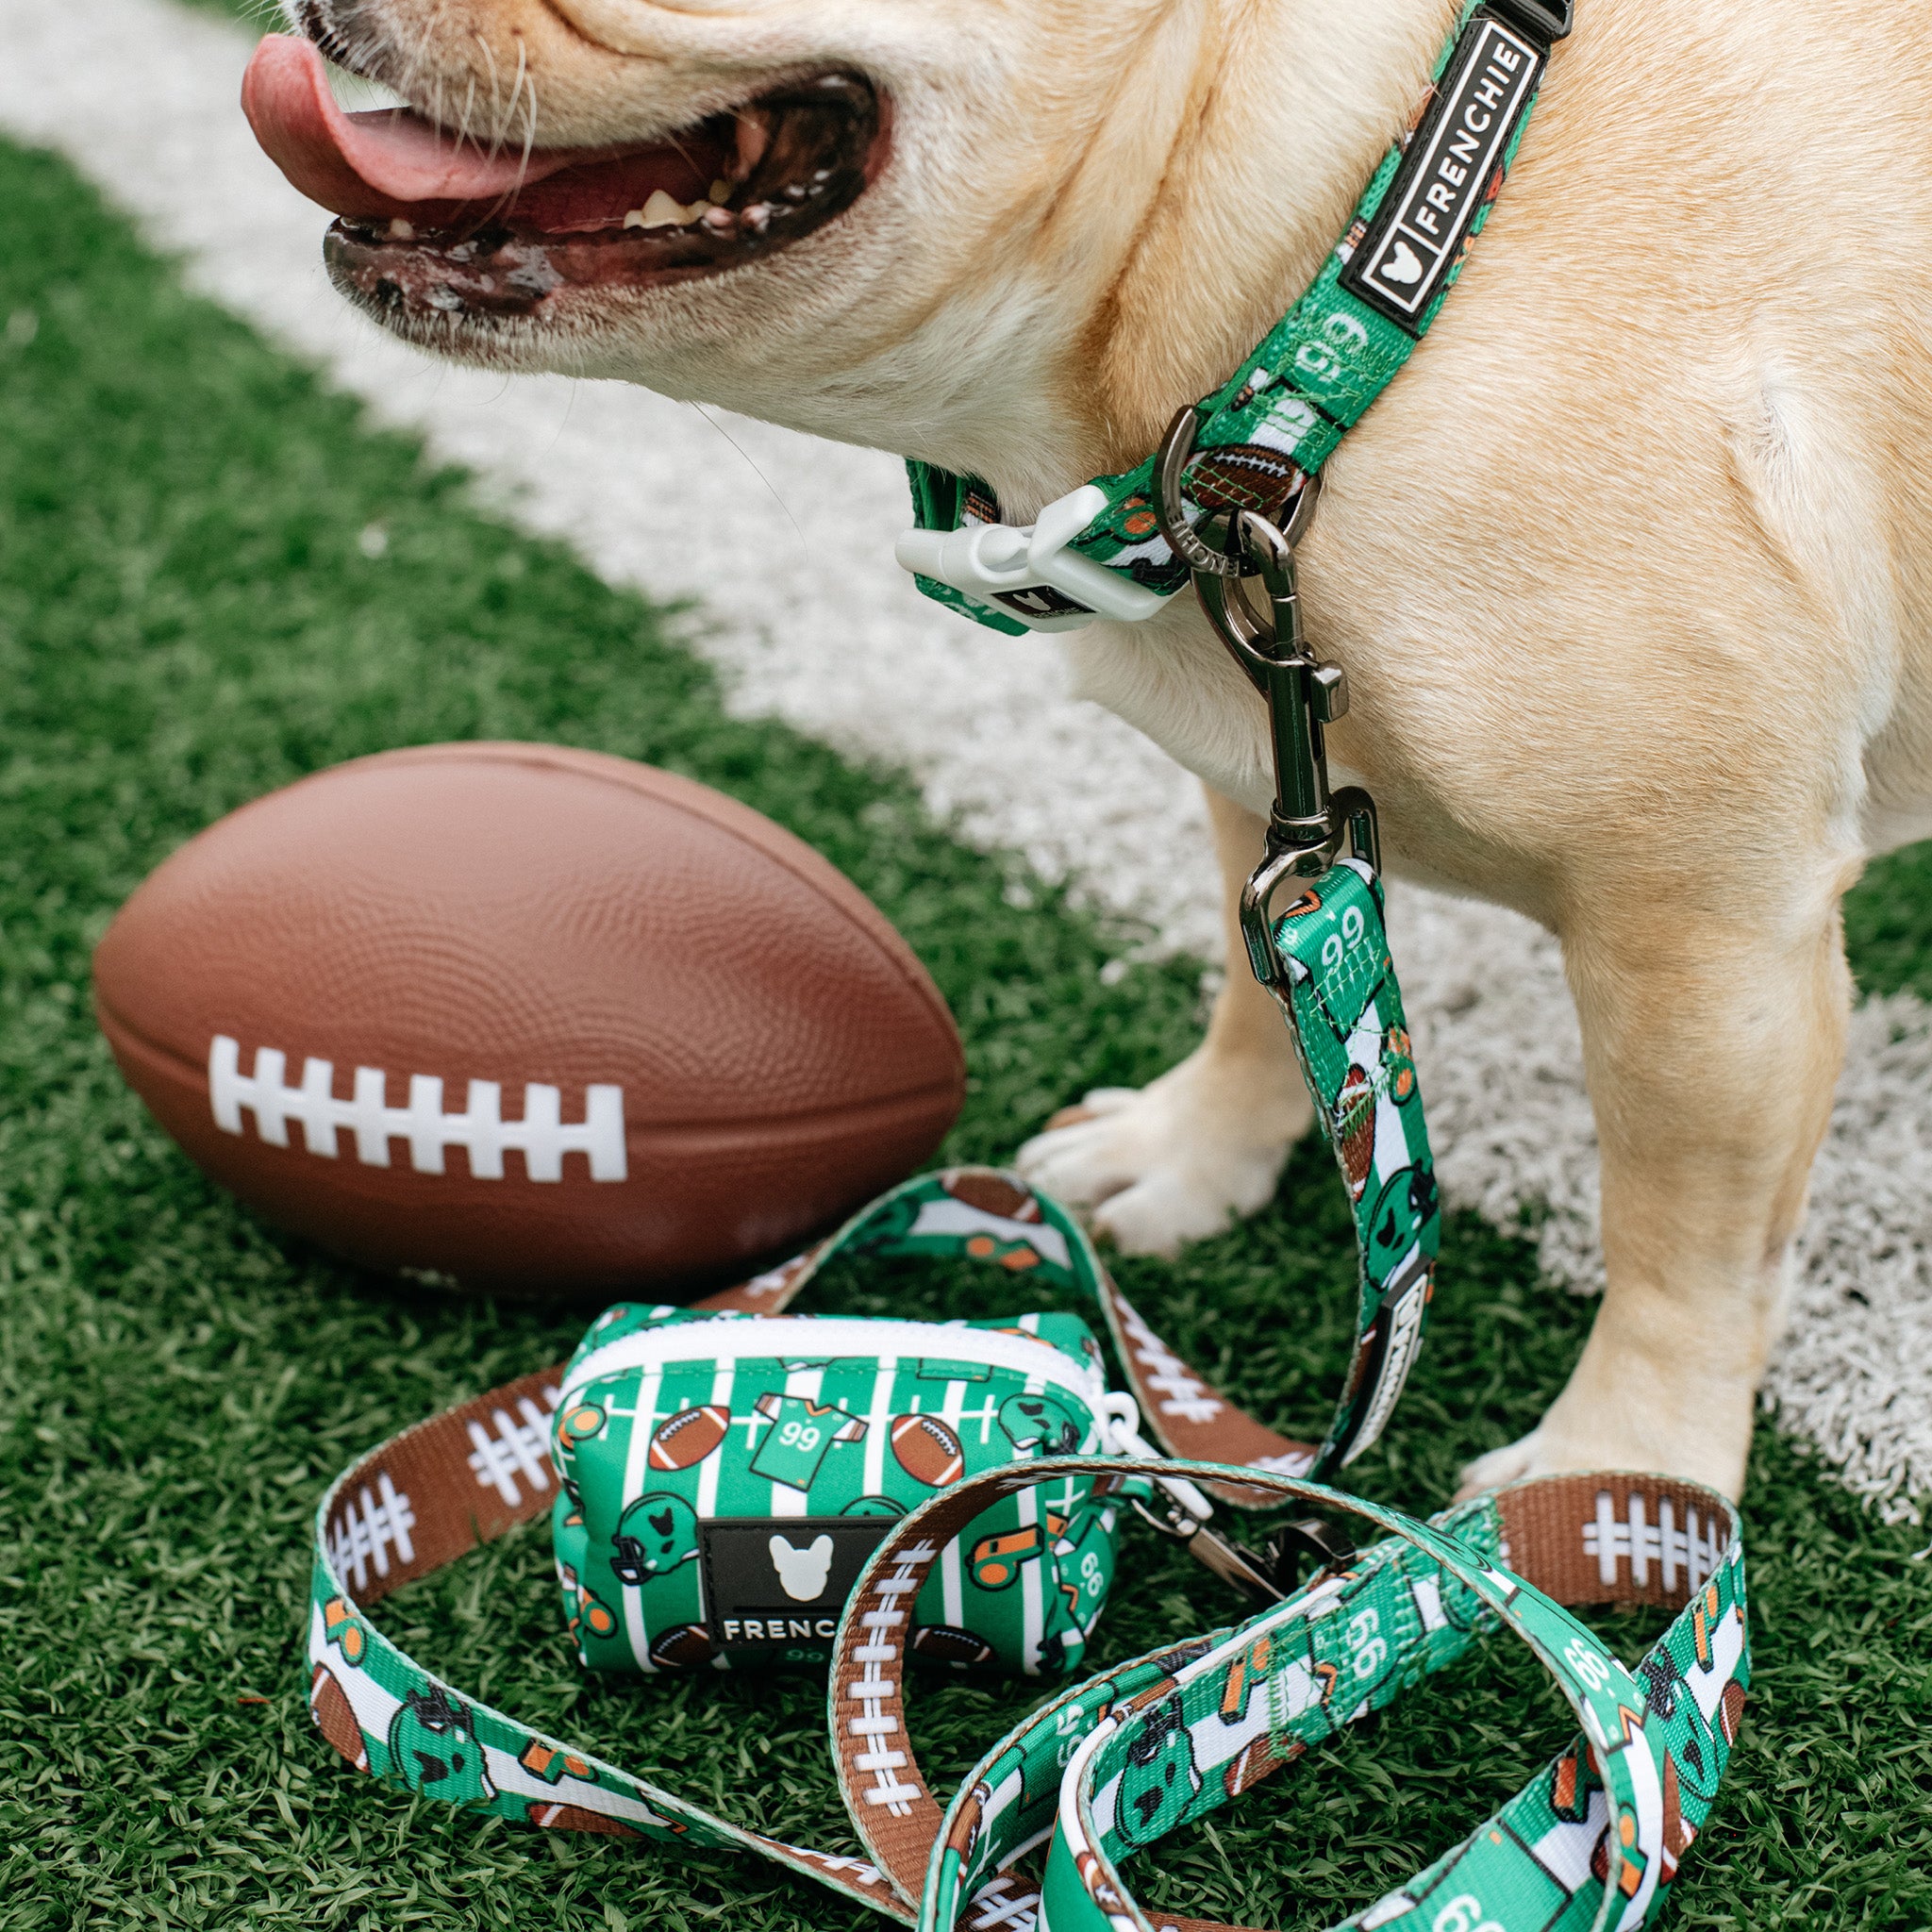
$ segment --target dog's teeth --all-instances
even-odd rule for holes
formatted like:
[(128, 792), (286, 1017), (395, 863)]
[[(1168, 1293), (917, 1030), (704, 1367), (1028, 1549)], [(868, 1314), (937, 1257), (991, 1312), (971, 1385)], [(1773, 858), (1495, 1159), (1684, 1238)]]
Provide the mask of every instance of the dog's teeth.
[(665, 191), (659, 189), (653, 192), (641, 208), (629, 211), (625, 218), (625, 227), (653, 228), (669, 225), (681, 225), (688, 220), (687, 209)]
[(391, 219), (388, 230), (389, 239), (395, 241), (408, 241), (415, 239), (415, 229), (409, 222), (400, 217)]
[(713, 205), (722, 205), (729, 199), (731, 189), (730, 182), (721, 178), (711, 182), (708, 192), (708, 200)]
[(701, 218), (701, 224), (708, 229), (721, 233), (728, 232), (736, 228), (739, 218), (727, 208), (710, 207)]

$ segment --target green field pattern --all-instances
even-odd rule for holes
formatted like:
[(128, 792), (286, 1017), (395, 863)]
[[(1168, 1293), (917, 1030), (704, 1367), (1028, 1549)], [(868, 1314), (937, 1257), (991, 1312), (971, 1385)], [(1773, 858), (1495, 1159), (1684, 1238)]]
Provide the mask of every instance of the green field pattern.
[[(779, 725), (727, 718), (710, 675), (678, 645), (682, 625), (474, 508), (467, 487), (177, 284), (60, 162), (0, 147), (0, 1928), (119, 1927), (836, 1929), (869, 1916), (744, 1861), (668, 1862), (630, 1848), (418, 1807), (342, 1768), (308, 1724), (302, 1656), (307, 1523), (320, 1487), (350, 1456), (404, 1423), (567, 1352), (590, 1313), (448, 1299), (358, 1274), (269, 1230), (200, 1178), (124, 1089), (89, 1016), (88, 954), (124, 896), (181, 840), (250, 797), (324, 765), (393, 744), (476, 736), (552, 739), (659, 762), (731, 791), (810, 840), (880, 904), (924, 958), (960, 1020), (974, 1084), (950, 1156), (997, 1158), (1072, 1093), (1153, 1075), (1192, 1039), (1199, 969), (1184, 961), (1101, 978), (1131, 936), (1095, 924), (1034, 882), (1034, 911), (1006, 902), (1017, 867), (954, 843), (896, 775), (857, 770)], [(1932, 1574), (1910, 1557), (1926, 1532), (1881, 1527), (1787, 1439), (1763, 1431), (1746, 1507), (1757, 1654), (1753, 1701), (1729, 1787), (1670, 1910), (1675, 1926), (1921, 1926), (1932, 1922)], [(1374, 1896), (1467, 1831), (1569, 1736), (1570, 1722), (1525, 1651), (1505, 1642), (1163, 1848), (1136, 1874), (1149, 1903), (1250, 1924), (1320, 1928)], [(530, 1532), (401, 1595), (386, 1611), (397, 1638), (476, 1693), (769, 1829), (847, 1844), (825, 1763), (822, 1690), (811, 1681), (588, 1682), (557, 1622), (545, 1540)], [(1328, 1157), (1305, 1149), (1267, 1215), (1171, 1265), (1129, 1263), (1124, 1283), (1160, 1328), (1271, 1422), (1318, 1424), (1344, 1359), (1354, 1259)], [(1591, 1307), (1539, 1284), (1528, 1245), (1463, 1214), (1449, 1219), (1432, 1342), (1387, 1442), (1356, 1470), (1366, 1492), (1423, 1511), (1446, 1497), (1459, 1460), (1530, 1425), (1579, 1350)], [(1133, 1531), (1095, 1663), (1233, 1616), (1207, 1577)], [(1907, 855), (1861, 890), (1851, 923), (1868, 977), (1932, 991), (1924, 861)], [(952, 1683), (919, 1694), (914, 1724), (936, 1776), (962, 1768), (1025, 1704), (1024, 1690)], [(980, 1282), (844, 1271), (813, 1306), (868, 1312), (986, 1312)], [(1650, 1626), (1612, 1617), (1604, 1627), (1634, 1657)]]

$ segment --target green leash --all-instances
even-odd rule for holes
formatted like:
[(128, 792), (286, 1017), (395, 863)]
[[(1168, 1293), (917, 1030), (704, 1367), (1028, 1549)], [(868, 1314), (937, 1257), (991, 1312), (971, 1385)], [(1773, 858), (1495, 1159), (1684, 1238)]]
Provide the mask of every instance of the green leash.
[[(1467, 1654), (1479, 1633), (1504, 1626), (1529, 1643), (1577, 1715), (1582, 1732), (1516, 1796), (1449, 1854), (1341, 1925), (1427, 1932), (1593, 1932), (1649, 1924), (1708, 1814), (1741, 1717), (1749, 1674), (1743, 1562), (1735, 1511), (1697, 1485), (1630, 1474), (1537, 1478), (1482, 1497), (1424, 1524), (1347, 1494), (1287, 1478), (1270, 1478), (1281, 1498), (1357, 1514), (1389, 1534), (1247, 1623), (1113, 1668), (1029, 1716), (967, 1774), (941, 1817), (926, 1792), (891, 1807), (868, 1807), (862, 1778), (842, 1774), (849, 1807), (875, 1860), (927, 1932), (948, 1932), (956, 1921), (990, 1932), (1037, 1907), (1039, 1932), (1227, 1932), (1227, 1927), (1140, 1907), (1122, 1882), (1120, 1866), (1178, 1826), (1204, 1817)], [(936, 1499), (897, 1527), (856, 1586), (834, 1667), (832, 1735), (841, 1764), (858, 1750), (856, 1709), (901, 1722), (903, 1702), (875, 1689), (896, 1671), (884, 1587), (913, 1588), (944, 1541), (994, 1494), (1091, 1465), (1071, 1460), (986, 1474)], [(1680, 1613), (1632, 1673), (1564, 1605), (1608, 1602), (1668, 1604)], [(1041, 1841), (1050, 1844), (1039, 1891), (1000, 1874)], [(1141, 1465), (1137, 1473), (1209, 1476), (1202, 1465)]]
[[(855, 1582), (834, 1641), (827, 1716), (841, 1791), (867, 1857), (791, 1843), (748, 1827), (468, 1697), (403, 1653), (370, 1619), (369, 1605), (549, 1507), (547, 1490), (531, 1484), (530, 1507), (437, 1503), (442, 1464), (460, 1481), (483, 1418), (541, 1402), (549, 1374), (536, 1374), (396, 1437), (339, 1479), (319, 1511), (308, 1638), (313, 1717), (350, 1765), (470, 1809), (542, 1825), (690, 1848), (749, 1850), (924, 1932), (1224, 1932), (1206, 1922), (1143, 1911), (1125, 1890), (1119, 1869), (1134, 1853), (1250, 1790), (1353, 1722), (1383, 1708), (1500, 1625), (1528, 1641), (1580, 1718), (1580, 1736), (1469, 1840), (1345, 1925), (1423, 1932), (1622, 1932), (1652, 1923), (1715, 1797), (1740, 1719), (1749, 1674), (1743, 1564), (1735, 1511), (1721, 1497), (1685, 1481), (1624, 1474), (1559, 1476), (1521, 1483), (1423, 1523), (1332, 1489), (1240, 1465), (1093, 1457), (1033, 1458), (959, 1481), (893, 1524)], [(1050, 1700), (1000, 1740), (942, 1805), (921, 1770), (907, 1732), (905, 1690), (911, 1605), (947, 1545), (998, 1500), (1074, 1477), (1118, 1486), (1180, 1480), (1362, 1516), (1387, 1536), (1359, 1554), (1328, 1528), (1318, 1576), (1245, 1623), (1111, 1668)], [(1562, 1605), (1607, 1602), (1663, 1604), (1678, 1614), (1632, 1674)], [(360, 1493), (364, 1579), (351, 1598), (341, 1574), (340, 1506)], [(1047, 1845), (1043, 1888), (1024, 1883), (1016, 1861)]]

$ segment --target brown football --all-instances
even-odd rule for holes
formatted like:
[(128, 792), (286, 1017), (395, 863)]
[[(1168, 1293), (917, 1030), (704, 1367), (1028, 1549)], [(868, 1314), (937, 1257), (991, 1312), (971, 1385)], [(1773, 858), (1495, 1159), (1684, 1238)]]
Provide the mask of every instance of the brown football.
[(431, 1271), (473, 1286), (587, 1295), (716, 1281), (779, 1257), (926, 1161), (964, 1097), (963, 1053), (945, 1004), (908, 947), (860, 892), (809, 847), (750, 809), (692, 781), (610, 756), (533, 745), (475, 742), (387, 753), (321, 773), (231, 813), (176, 852), (130, 897), (94, 954), (96, 1012), (124, 1074), (163, 1126), (211, 1176), (271, 1219), (365, 1265)]
[(906, 1472), (919, 1481), (936, 1489), (951, 1485), (964, 1474), (964, 1463), (959, 1438), (943, 1421), (930, 1415), (915, 1413), (894, 1417), (891, 1426), (891, 1441), (895, 1457)]
[(652, 1435), (646, 1462), (653, 1471), (673, 1471), (691, 1467), (701, 1461), (724, 1441), (732, 1420), (728, 1409), (716, 1404), (684, 1408), (659, 1424)]

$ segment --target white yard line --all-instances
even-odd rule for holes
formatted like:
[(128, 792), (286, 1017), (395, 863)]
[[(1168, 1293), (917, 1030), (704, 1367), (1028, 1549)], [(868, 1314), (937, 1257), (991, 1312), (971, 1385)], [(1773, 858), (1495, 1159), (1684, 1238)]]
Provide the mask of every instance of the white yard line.
[[(1106, 712), (1068, 697), (1052, 645), (983, 632), (921, 600), (890, 558), (908, 504), (897, 460), (669, 402), (619, 385), (499, 377), (437, 367), (383, 337), (334, 297), (318, 264), (323, 214), (293, 193), (257, 149), (235, 103), (250, 36), (156, 0), (0, 0), (0, 128), (62, 153), (183, 263), (187, 280), (365, 400), (375, 419), (420, 433), (435, 456), (474, 469), (496, 508), (524, 527), (564, 540), (608, 581), (702, 604), (688, 641), (721, 671), (736, 710), (775, 716), (852, 756), (909, 770), (932, 809), (973, 843), (1009, 850), (1097, 906), (1147, 924), (1161, 949), (1211, 957), (1218, 942), (1214, 880), (1196, 789), (1162, 755)], [(1867, 1004), (1855, 1018), (1849, 1068), (1816, 1180), (1792, 1328), (1769, 1383), (1780, 1414), (1891, 1514), (1932, 1489), (1932, 1014), (1906, 997)], [(1595, 1149), (1573, 1011), (1551, 941), (1499, 910), (1398, 889), (1391, 912), (1447, 1194), (1507, 1224), (1533, 1208), (1544, 1263), (1578, 1289), (1597, 1282)]]

